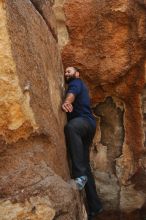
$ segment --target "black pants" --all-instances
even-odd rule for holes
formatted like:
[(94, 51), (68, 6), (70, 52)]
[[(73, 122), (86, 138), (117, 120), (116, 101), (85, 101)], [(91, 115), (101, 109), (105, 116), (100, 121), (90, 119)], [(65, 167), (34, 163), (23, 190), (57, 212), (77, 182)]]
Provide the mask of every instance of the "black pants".
[(89, 153), (89, 147), (95, 134), (95, 128), (87, 119), (79, 117), (78, 117), (69, 121), (65, 127), (65, 134), (68, 151), (71, 159), (72, 165), (72, 172), (73, 178), (76, 178), (85, 175), (88, 177), (88, 180), (85, 186), (85, 187), (87, 202), (88, 207), (89, 211), (96, 211), (101, 208), (101, 204), (99, 199), (97, 195), (95, 183), (94, 178), (92, 174), (90, 166)]

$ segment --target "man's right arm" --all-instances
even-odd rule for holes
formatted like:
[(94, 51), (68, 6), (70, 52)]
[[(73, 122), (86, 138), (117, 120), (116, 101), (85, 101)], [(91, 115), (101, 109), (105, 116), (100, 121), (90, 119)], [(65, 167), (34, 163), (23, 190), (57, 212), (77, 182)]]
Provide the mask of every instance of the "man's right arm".
[(72, 103), (74, 102), (76, 95), (78, 95), (80, 93), (81, 89), (81, 85), (80, 81), (77, 81), (75, 80), (71, 82), (68, 88), (65, 100), (62, 105), (62, 109), (66, 112), (71, 112), (73, 111), (73, 107)]
[(75, 95), (72, 93), (67, 93), (66, 97), (63, 104), (62, 105), (62, 109), (66, 112), (72, 112), (73, 110), (73, 108), (72, 103), (73, 103), (75, 99)]

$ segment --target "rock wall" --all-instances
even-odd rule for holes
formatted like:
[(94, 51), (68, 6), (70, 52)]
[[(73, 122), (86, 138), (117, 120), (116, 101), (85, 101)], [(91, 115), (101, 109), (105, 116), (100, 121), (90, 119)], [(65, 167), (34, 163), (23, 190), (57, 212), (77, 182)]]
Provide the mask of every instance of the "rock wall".
[(73, 219), (83, 219), (83, 207), (80, 196), (66, 181), (70, 180), (63, 129), (66, 120), (65, 115), (61, 110), (61, 105), (64, 92), (63, 68), (58, 44), (56, 22), (54, 14), (52, 10), (52, 2), (43, 0), (39, 1), (35, 0), (30, 1), (26, 0), (16, 0), (12, 1), (6, 0), (0, 0), (0, 220), (24, 220), (28, 219), (32, 220)]
[(97, 133), (92, 147), (91, 156), (92, 163), (97, 185), (97, 190), (103, 202), (106, 211), (99, 219), (115, 219), (133, 219), (138, 220), (143, 219), (146, 215), (145, 209), (146, 205), (145, 169), (146, 165), (145, 132), (145, 103), (146, 43), (146, 1), (118, 0), (114, 0), (110, 1), (106, 0), (101, 1), (93, 0), (66, 0), (63, 5), (65, 17), (66, 17), (65, 23), (68, 31), (69, 38), (65, 45), (62, 45), (62, 56), (64, 67), (73, 65), (78, 66), (81, 70), (81, 76), (89, 86), (91, 94), (93, 109), (97, 119)]
[[(70, 178), (63, 130), (66, 119), (64, 114), (61, 110), (61, 105), (64, 92), (63, 67), (74, 65), (81, 68), (81, 76), (89, 86), (94, 114), (97, 119), (97, 131), (91, 149), (91, 163), (95, 177), (98, 193), (103, 203), (105, 211), (99, 216), (98, 220), (136, 220), (145, 219), (146, 215), (146, 152), (145, 148), (146, 138), (146, 84), (145, 80), (146, 68), (146, 0), (110, 0), (101, 1), (93, 0), (18, 0), (11, 1), (7, 0), (0, 0), (0, 114), (0, 220), (46, 220), (85, 220), (86, 216), (82, 196), (77, 193), (68, 182)], [(62, 60), (60, 53), (60, 48), (62, 52)]]

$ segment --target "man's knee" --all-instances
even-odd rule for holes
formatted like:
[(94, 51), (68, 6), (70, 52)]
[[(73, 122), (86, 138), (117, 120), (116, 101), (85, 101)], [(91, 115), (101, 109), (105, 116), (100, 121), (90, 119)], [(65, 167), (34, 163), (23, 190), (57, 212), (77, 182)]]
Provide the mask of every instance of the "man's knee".
[(73, 132), (76, 132), (77, 131), (79, 126), (80, 126), (80, 123), (77, 121), (79, 120), (73, 119), (71, 120), (65, 125), (64, 130), (66, 132), (71, 132), (69, 131)]
[(67, 123), (64, 128), (65, 133), (72, 130), (73, 129), (73, 125), (71, 123)]

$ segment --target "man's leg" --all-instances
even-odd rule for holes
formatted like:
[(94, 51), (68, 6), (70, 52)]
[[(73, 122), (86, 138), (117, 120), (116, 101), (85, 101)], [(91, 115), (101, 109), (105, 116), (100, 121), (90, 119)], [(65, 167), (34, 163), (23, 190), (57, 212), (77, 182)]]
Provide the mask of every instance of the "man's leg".
[(88, 165), (87, 172), (87, 176), (88, 180), (85, 186), (86, 195), (88, 207), (89, 214), (91, 212), (98, 212), (98, 209), (99, 211), (102, 207), (102, 205), (96, 191), (96, 187), (95, 182), (93, 175), (91, 171), (90, 165)]
[(102, 207), (102, 205), (96, 191), (96, 187), (94, 177), (91, 171), (90, 162), (90, 145), (93, 139), (95, 133), (95, 129), (91, 126), (93, 125), (89, 125), (88, 131), (88, 135), (86, 137), (83, 141), (85, 147), (85, 151), (86, 169), (86, 173), (88, 180), (85, 186), (86, 195), (89, 214), (91, 212), (98, 212)]
[(89, 212), (98, 212), (98, 210), (103, 207), (102, 206), (100, 201), (97, 195), (95, 183), (94, 178), (91, 171), (89, 159), (89, 147), (91, 143), (95, 133), (95, 130), (86, 119), (78, 118), (76, 118), (72, 120), (65, 126), (65, 133), (67, 146), (69, 151), (72, 163), (72, 167), (73, 175), (74, 178), (79, 177), (83, 175), (87, 176), (88, 180), (85, 186), (87, 201)]
[(80, 117), (73, 119), (67, 123), (67, 124), (65, 127), (65, 134), (67, 146), (71, 158), (72, 164), (72, 170), (73, 178), (75, 178), (86, 175), (86, 171), (87, 167), (86, 168), (85, 153), (85, 148), (82, 140), (86, 135), (88, 131), (88, 127), (86, 122), (87, 121), (82, 118), (78, 118)]

